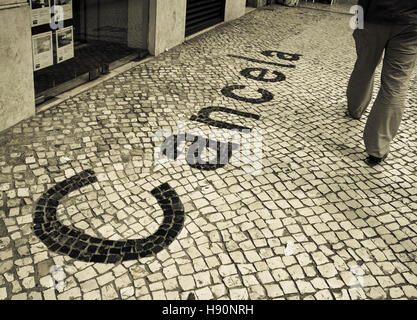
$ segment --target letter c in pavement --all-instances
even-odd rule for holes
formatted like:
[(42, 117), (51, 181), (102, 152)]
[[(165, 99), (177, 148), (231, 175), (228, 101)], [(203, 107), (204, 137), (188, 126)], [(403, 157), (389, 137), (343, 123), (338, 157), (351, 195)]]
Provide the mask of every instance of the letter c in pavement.
[(67, 255), (75, 259), (87, 262), (116, 263), (121, 261), (134, 260), (157, 253), (172, 243), (184, 225), (184, 208), (176, 192), (166, 182), (151, 191), (163, 211), (164, 218), (162, 223), (154, 234), (146, 238), (118, 241), (102, 239), (88, 235), (73, 226), (64, 226), (57, 218), (57, 208), (60, 204), (60, 200), (71, 192), (98, 181), (93, 170), (86, 170), (57, 184), (42, 195), (37, 204), (34, 216), (34, 232), (45, 245), (51, 250), (58, 253)]

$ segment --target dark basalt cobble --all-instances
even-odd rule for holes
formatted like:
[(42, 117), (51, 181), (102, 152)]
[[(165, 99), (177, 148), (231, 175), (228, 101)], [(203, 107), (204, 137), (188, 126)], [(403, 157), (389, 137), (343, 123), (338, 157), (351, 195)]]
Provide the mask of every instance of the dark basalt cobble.
[(264, 89), (260, 89), (256, 90), (263, 96), (260, 98), (251, 98), (243, 97), (238, 95), (233, 92), (235, 90), (244, 89), (247, 87), (243, 85), (232, 85), (226, 87), (221, 90), (221, 93), (225, 96), (229, 98), (231, 98), (244, 102), (246, 102), (254, 104), (259, 104), (268, 102), (274, 99), (274, 95), (268, 91)]
[(223, 129), (234, 130), (246, 130), (250, 131), (252, 129), (248, 127), (222, 121), (214, 120), (210, 118), (210, 114), (214, 112), (221, 112), (235, 115), (251, 119), (259, 120), (260, 116), (256, 114), (239, 111), (224, 107), (205, 107), (199, 111), (197, 116), (194, 115), (190, 117), (190, 121), (196, 121), (207, 124), (211, 126)]
[(152, 194), (157, 200), (164, 213), (164, 219), (158, 230), (147, 238), (121, 241), (116, 241), (97, 238), (86, 234), (72, 226), (64, 226), (57, 218), (57, 208), (61, 199), (70, 193), (98, 181), (93, 170), (86, 170), (70, 178), (59, 183), (54, 187), (48, 190), (38, 201), (34, 215), (34, 233), (52, 251), (63, 254), (80, 261), (104, 263), (114, 263), (146, 257), (159, 252), (173, 241), (184, 225), (184, 208), (176, 192), (166, 183), (152, 190)]
[[(285, 81), (286, 77), (284, 73), (276, 71), (272, 71), (272, 74), (275, 75), (275, 78), (265, 78), (266, 73), (267, 74), (268, 70), (263, 68), (246, 68), (241, 71), (240, 74), (245, 77), (249, 79), (266, 82), (278, 82)], [(252, 74), (254, 71), (260, 73), (256, 76)]]
[[(192, 143), (187, 152), (186, 157), (186, 162), (193, 168), (206, 171), (212, 171), (223, 167), (228, 164), (234, 150), (238, 149), (240, 147), (236, 143), (228, 142), (222, 142), (191, 134), (179, 134), (177, 135), (172, 135), (167, 138), (161, 146), (161, 153), (169, 158), (169, 159), (176, 160), (180, 154), (178, 148), (180, 143), (185, 142), (192, 142)], [(205, 148), (213, 149), (217, 157), (209, 161), (206, 161), (201, 158), (202, 153)]]
[[(231, 54), (228, 54), (229, 57), (240, 59), (255, 63), (262, 64), (270, 65), (278, 67), (292, 68), (296, 68), (296, 66), (292, 64), (284, 64), (276, 62), (260, 60), (261, 59), (256, 59), (248, 57)], [(298, 55), (296, 56), (302, 56), (300, 55), (296, 54)], [(270, 52), (274, 52), (272, 51), (267, 51)]]
[(266, 51), (262, 51), (261, 54), (267, 57), (274, 57), (274, 55), (281, 59), (281, 60), (294, 61), (298, 61), (302, 55), (300, 54), (288, 53), (279, 51), (269, 50), (264, 50)]

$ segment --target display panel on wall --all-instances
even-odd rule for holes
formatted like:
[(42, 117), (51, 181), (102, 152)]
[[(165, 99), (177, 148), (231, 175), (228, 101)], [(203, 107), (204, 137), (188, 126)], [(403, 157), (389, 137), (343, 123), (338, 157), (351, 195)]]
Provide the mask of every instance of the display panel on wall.
[(31, 7), (32, 40), (33, 50), (34, 72), (48, 67), (56, 63), (60, 63), (74, 57), (74, 45), (72, 19), (73, 15), (72, 0), (29, 0)]
[(60, 29), (56, 31), (56, 37), (57, 63), (60, 63), (74, 57), (74, 48), (73, 31), (73, 27), (71, 26), (66, 28)]
[(32, 27), (41, 25), (48, 24), (50, 23), (51, 15), (51, 0), (30, 0), (31, 10), (31, 23)]
[[(135, 29), (129, 22), (129, 8), (132, 2), (145, 2), (141, 0), (28, 0), (33, 11), (31, 32), (34, 40), (40, 43), (33, 43), (35, 93), (37, 104), (42, 102), (87, 81), (94, 79), (101, 74), (105, 74), (110, 70), (131, 60), (138, 56), (136, 47), (130, 48), (128, 44), (128, 31), (132, 32), (130, 38), (135, 38), (137, 33), (142, 31), (135, 27), (143, 24), (138, 21), (134, 23)], [(39, 52), (41, 43), (36, 39), (52, 32), (51, 50), (47, 53)]]
[(55, 18), (55, 22), (63, 20), (72, 19), (73, 17), (73, 11), (72, 0), (54, 0)]
[(34, 71), (36, 71), (47, 67), (53, 65), (53, 50), (52, 31), (47, 32), (32, 36), (33, 55), (34, 67)]
[[(73, 18), (73, 13), (72, 0), (30, 0), (31, 10), (31, 23), (32, 27), (48, 24), (50, 24), (53, 17), (54, 22), (71, 19)], [(53, 15), (50, 14), (53, 13)]]

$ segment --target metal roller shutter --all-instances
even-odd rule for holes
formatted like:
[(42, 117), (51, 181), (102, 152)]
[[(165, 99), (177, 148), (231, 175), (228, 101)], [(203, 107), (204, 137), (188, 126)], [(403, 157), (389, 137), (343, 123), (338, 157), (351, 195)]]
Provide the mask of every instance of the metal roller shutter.
[(224, 20), (224, 16), (225, 0), (187, 0), (186, 23), (186, 36), (188, 36), (211, 26), (221, 22)]

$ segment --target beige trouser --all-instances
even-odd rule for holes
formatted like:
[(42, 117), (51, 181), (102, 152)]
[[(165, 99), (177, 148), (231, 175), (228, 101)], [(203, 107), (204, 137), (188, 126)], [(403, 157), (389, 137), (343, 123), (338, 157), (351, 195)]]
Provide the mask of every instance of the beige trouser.
[(381, 82), (381, 86), (366, 123), (364, 134), (364, 140), (367, 153), (376, 157), (382, 157), (389, 152), (390, 143), (394, 138), (399, 128), (404, 108), (410, 78), (417, 59), (417, 25), (385, 25), (366, 23), (364, 29), (356, 29), (353, 34), (356, 44), (357, 60), (348, 85), (347, 93), (349, 114), (355, 118), (360, 118), (365, 111), (371, 100), (373, 90), (375, 70), (384, 55)]

